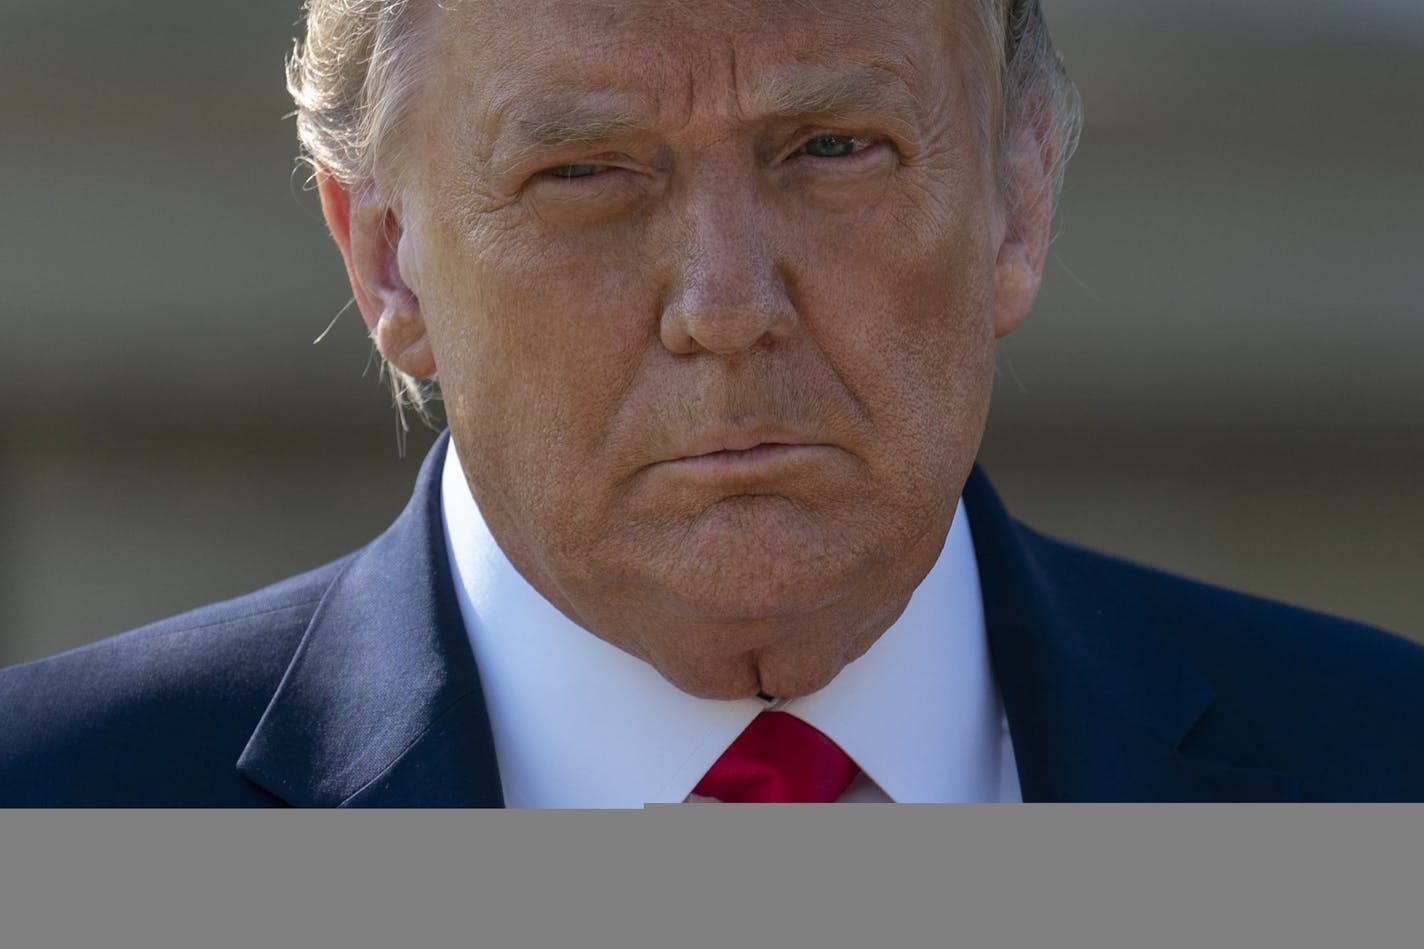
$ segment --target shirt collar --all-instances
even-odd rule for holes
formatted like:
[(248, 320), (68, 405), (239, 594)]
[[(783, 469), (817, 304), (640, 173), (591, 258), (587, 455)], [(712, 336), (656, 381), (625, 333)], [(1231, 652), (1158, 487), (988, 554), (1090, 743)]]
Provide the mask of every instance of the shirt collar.
[[(601, 640), (564, 616), (527, 583), (503, 554), (472, 499), (452, 441), (442, 476), (443, 519), (457, 596), (480, 671), (507, 806), (527, 808), (637, 807), (682, 801), (729, 744), (766, 705), (758, 699), (727, 701), (700, 699), (679, 691), (646, 663)], [(899, 618), (870, 649), (818, 692), (782, 706), (834, 739), (894, 802), (993, 801), (1017, 795), (1017, 787), (1003, 787), (1000, 777), (1014, 774), (998, 693), (990, 671), (978, 574), (962, 502), (940, 557)]]

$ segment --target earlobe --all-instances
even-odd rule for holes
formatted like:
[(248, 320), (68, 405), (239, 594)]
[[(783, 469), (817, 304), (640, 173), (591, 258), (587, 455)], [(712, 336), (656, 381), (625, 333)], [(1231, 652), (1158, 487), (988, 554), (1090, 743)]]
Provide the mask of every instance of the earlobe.
[(1051, 236), (1054, 200), (1053, 181), (1054, 144), (1044, 139), (1045, 129), (1024, 128), (1010, 138), (1002, 188), (1005, 218), (1004, 234), (996, 264), (996, 307), (994, 329), (996, 338), (1003, 338), (1016, 329), (1029, 314), (1040, 288)]
[[(994, 326), (995, 338), (1002, 338), (1014, 331), (1028, 316), (1040, 288), (1045, 255), (1021, 241), (1006, 242), (1001, 246), (996, 272), (996, 308)], [(1046, 250), (1047, 240), (1042, 243)]]
[(417, 378), (432, 378), (436, 370), (418, 297), (402, 272), (399, 248), (405, 236), (397, 213), (381, 196), (375, 186), (355, 190), (320, 169), (316, 176), (323, 214), (343, 257), (355, 300), (377, 348), (385, 359), (402, 372)]

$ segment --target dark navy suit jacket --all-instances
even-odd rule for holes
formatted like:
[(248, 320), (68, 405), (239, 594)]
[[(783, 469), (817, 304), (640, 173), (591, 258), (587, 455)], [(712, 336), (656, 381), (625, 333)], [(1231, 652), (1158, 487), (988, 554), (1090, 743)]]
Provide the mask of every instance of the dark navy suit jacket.
[[(478, 674), (453, 591), (439, 514), (444, 437), (427, 459), (410, 505), (384, 535), (342, 560), (247, 596), (182, 615), (81, 649), (0, 672), (0, 806), (501, 806), (501, 785)], [(1042, 537), (1011, 519), (977, 469), (963, 493), (981, 574), (993, 667), (1004, 700), (1025, 800), (1424, 800), (1424, 648), (1367, 627), (1199, 584)]]

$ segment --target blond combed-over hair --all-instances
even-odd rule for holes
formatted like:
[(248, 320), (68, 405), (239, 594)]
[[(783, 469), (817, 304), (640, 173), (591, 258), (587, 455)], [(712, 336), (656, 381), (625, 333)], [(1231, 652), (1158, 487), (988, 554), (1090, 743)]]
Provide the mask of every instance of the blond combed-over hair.
[[(401, 126), (420, 77), (420, 58), (404, 55), (416, 38), (421, 5), (442, 0), (306, 0), (306, 31), (287, 64), (287, 85), (296, 105), (296, 121), (304, 158), (316, 169), (355, 189), (374, 182), (378, 169), (398, 173), (402, 145)], [(1080, 98), (1054, 46), (1038, 0), (970, 0), (977, 3), (996, 61), (990, 63), (983, 118), (997, 156), (1006, 156), (1010, 140), (1028, 133), (1038, 142), (1050, 172), (1037, 180), (1047, 182), (1055, 202), (1083, 123)], [(423, 414), (435, 389), (387, 365), (396, 401)], [(1000, 161), (999, 173), (1006, 200), (1012, 203), (1026, 199), (1023, 182)]]

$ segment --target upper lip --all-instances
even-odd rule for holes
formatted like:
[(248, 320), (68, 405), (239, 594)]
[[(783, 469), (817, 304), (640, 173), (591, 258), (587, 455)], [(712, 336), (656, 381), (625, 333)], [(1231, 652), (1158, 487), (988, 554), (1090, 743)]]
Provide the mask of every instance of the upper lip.
[(755, 424), (751, 425), (722, 426), (706, 430), (679, 445), (671, 460), (703, 456), (721, 452), (750, 450), (763, 445), (809, 445), (818, 443), (817, 439), (795, 429), (773, 424)]

